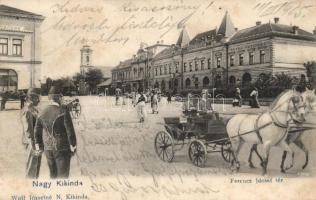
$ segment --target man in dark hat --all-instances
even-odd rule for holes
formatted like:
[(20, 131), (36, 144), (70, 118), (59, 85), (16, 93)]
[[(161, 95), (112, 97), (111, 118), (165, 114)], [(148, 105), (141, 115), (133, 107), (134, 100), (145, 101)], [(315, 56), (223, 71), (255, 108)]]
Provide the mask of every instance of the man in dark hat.
[(28, 152), (28, 158), (26, 166), (26, 176), (29, 178), (38, 178), (40, 168), (41, 160), (41, 154), (35, 150), (34, 133), (34, 129), (38, 114), (37, 106), (40, 101), (39, 96), (34, 88), (30, 88), (27, 93), (26, 98), (26, 105), (22, 110), (21, 115), (21, 119), (23, 127), (22, 144), (24, 145)]
[(52, 86), (49, 92), (48, 97), (50, 101), (49, 105), (40, 113), (35, 127), (35, 145), (36, 149), (40, 150), (44, 150), (47, 160), (50, 172), (50, 178), (69, 178), (70, 164), (71, 156), (75, 153), (76, 149), (76, 137), (71, 117), (68, 109), (61, 106), (61, 98), (62, 96), (59, 88)]

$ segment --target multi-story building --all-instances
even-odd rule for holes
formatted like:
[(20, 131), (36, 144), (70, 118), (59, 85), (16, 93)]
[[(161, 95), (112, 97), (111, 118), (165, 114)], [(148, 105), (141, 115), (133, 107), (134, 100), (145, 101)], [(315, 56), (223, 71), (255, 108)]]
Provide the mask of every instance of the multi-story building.
[(145, 88), (152, 88), (153, 86), (154, 77), (152, 65), (153, 59), (156, 55), (162, 51), (171, 46), (163, 44), (163, 41), (159, 41), (154, 45), (144, 47), (145, 44), (141, 44), (139, 49), (135, 55), (131, 58), (121, 62), (112, 70), (112, 87), (117, 87), (121, 88), (125, 91), (135, 91), (140, 88), (144, 89)]
[(0, 79), (0, 92), (5, 91), (14, 91), (23, 89), (27, 89), (30, 87), (40, 88), (41, 80), (41, 25), (44, 18), (43, 16), (4, 5), (0, 5)]
[[(256, 22), (255, 26), (238, 31), (234, 26), (227, 11), (218, 29), (217, 28), (197, 34), (191, 41), (184, 27), (175, 45), (166, 46), (162, 51), (151, 57), (151, 61), (146, 65), (151, 71), (153, 77), (151, 82), (148, 86), (160, 88), (163, 91), (170, 91), (177, 92), (185, 90), (199, 90), (206, 88), (245, 87), (249, 85), (261, 77), (270, 74), (275, 75), (280, 73), (284, 73), (299, 78), (305, 78), (306, 74), (304, 63), (310, 60), (315, 60), (316, 50), (316, 31), (311, 33), (301, 29), (297, 26), (284, 25), (279, 23), (279, 18), (275, 18), (273, 23), (269, 22), (264, 24), (260, 22)], [(141, 82), (146, 78), (141, 76), (137, 81)]]

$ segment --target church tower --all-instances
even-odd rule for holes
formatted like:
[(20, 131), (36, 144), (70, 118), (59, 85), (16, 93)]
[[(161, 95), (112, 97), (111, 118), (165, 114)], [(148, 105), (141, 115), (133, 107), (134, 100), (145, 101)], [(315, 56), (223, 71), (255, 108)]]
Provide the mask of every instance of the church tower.
[(92, 64), (92, 59), (91, 61), (92, 56), (92, 52), (93, 52), (91, 48), (89, 47), (91, 46), (85, 45), (81, 48), (80, 52), (81, 50), (81, 57), (80, 72), (82, 75), (86, 75), (85, 74), (88, 70), (88, 69), (92, 67), (91, 62)]

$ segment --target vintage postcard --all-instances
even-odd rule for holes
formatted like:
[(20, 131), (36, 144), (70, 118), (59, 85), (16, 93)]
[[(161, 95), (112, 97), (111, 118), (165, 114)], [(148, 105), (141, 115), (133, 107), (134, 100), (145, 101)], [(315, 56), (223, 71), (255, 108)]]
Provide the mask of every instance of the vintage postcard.
[(0, 0), (0, 142), (0, 200), (110, 200), (155, 199), (180, 200), (189, 199), (212, 200), (284, 199), (295, 200), (316, 200), (316, 120), (316, 0), (310, 0), (75, 0)]

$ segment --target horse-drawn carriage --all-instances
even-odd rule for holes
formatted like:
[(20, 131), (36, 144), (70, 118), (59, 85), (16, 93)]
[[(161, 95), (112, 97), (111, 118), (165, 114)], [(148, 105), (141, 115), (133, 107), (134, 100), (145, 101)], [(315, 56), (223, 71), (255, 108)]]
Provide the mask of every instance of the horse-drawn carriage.
[(164, 123), (165, 131), (160, 131), (156, 134), (155, 141), (155, 151), (160, 159), (166, 162), (171, 162), (173, 159), (176, 151), (180, 150), (187, 144), (189, 144), (188, 152), (189, 158), (193, 164), (200, 167), (204, 166), (207, 158), (207, 154), (210, 153), (220, 152), (225, 161), (230, 162), (232, 158), (231, 145), (227, 135), (225, 122), (220, 118), (218, 113), (214, 111), (206, 112), (198, 111), (199, 105), (199, 99), (195, 98), (191, 98), (190, 100), (185, 100), (186, 105), (184, 107), (184, 117), (170, 117), (164, 118)]
[[(280, 94), (272, 104), (268, 110), (260, 114), (236, 114), (226, 124), (219, 116), (219, 114), (213, 111), (209, 112), (198, 112), (199, 109), (190, 109), (195, 107), (199, 108), (199, 100), (195, 102), (188, 99), (184, 108), (184, 117), (164, 118), (165, 124), (164, 123), (165, 130), (157, 133), (155, 139), (155, 150), (159, 158), (164, 161), (169, 162), (173, 160), (175, 152), (184, 147), (185, 144), (189, 144), (188, 151), (189, 158), (193, 164), (200, 167), (204, 166), (207, 157), (207, 153), (220, 152), (224, 160), (231, 163), (232, 169), (238, 170), (240, 166), (238, 159), (239, 150), (244, 142), (251, 144), (263, 144), (263, 156), (261, 164), (264, 174), (266, 173), (268, 161), (269, 153), (271, 146), (279, 146), (292, 155), (291, 164), (285, 168), (290, 169), (293, 165), (293, 152), (288, 143), (301, 144), (298, 146), (306, 152), (303, 144), (301, 143), (299, 135), (306, 130), (314, 130), (315, 126), (308, 127), (305, 121), (305, 115), (313, 111), (315, 95), (314, 91), (301, 94), (293, 90), (287, 90)], [(302, 168), (306, 167), (308, 160), (308, 154), (306, 153), (306, 162)], [(281, 167), (284, 172), (283, 167), (285, 156), (283, 155)], [(294, 126), (289, 122), (295, 122)]]

